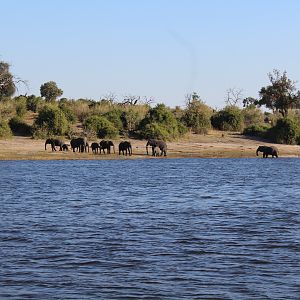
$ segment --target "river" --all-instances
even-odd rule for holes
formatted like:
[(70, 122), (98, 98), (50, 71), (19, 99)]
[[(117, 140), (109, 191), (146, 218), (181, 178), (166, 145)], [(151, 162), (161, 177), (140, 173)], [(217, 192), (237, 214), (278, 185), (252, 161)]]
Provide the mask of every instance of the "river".
[(264, 159), (260, 158), (244, 159), (162, 159), (141, 160), (57, 161), (0, 161), (0, 299), (261, 299), (300, 299), (300, 160), (295, 158)]

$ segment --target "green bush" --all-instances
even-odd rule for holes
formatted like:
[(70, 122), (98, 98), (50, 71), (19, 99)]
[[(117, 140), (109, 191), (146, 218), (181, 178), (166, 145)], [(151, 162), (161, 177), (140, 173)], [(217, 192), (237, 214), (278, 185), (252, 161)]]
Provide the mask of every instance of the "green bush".
[(111, 122), (114, 126), (116, 128), (120, 131), (123, 129), (123, 125), (121, 117), (122, 117), (122, 111), (118, 109), (113, 109), (104, 114), (104, 117)]
[(1, 120), (0, 121), (0, 138), (10, 138), (12, 135), (12, 133), (7, 121)]
[(9, 125), (14, 135), (29, 136), (32, 134), (32, 127), (26, 123), (25, 123), (23, 119), (17, 116), (14, 117), (9, 120)]
[(157, 106), (149, 110), (148, 115), (140, 122), (139, 127), (139, 133), (141, 137), (146, 138), (158, 138), (164, 140), (173, 140), (181, 136), (185, 132), (183, 124), (179, 124), (175, 117), (172, 113), (170, 109), (169, 109), (163, 104), (158, 104)]
[(96, 135), (100, 138), (106, 138), (104, 137), (112, 138), (116, 137), (118, 135), (118, 131), (111, 122), (104, 117), (102, 116), (98, 116), (94, 115), (89, 117), (85, 120), (83, 124), (85, 129), (90, 132), (94, 135)]
[(227, 106), (222, 110), (218, 112), (211, 117), (211, 121), (212, 125), (215, 129), (226, 131), (241, 131), (243, 128), (243, 116), (240, 109), (238, 107), (234, 106)]
[(67, 133), (69, 129), (69, 125), (67, 120), (62, 110), (57, 107), (56, 105), (52, 105), (48, 104), (49, 105), (46, 105), (40, 110), (38, 115), (34, 123), (33, 130), (34, 137), (36, 137), (45, 133), (48, 135), (58, 135), (62, 136), (66, 134)]
[(266, 137), (266, 134), (268, 130), (270, 127), (267, 125), (251, 124), (253, 125), (250, 125), (244, 129), (243, 134), (248, 136), (263, 137), (261, 138)]
[(188, 127), (192, 129), (194, 133), (201, 134), (207, 134), (209, 129), (211, 128), (211, 118), (213, 110), (203, 102), (200, 100), (193, 99), (190, 103), (189, 102), (187, 108), (183, 117), (182, 118), (183, 121), (187, 126)]
[(242, 114), (244, 119), (244, 126), (247, 127), (251, 126), (253, 124), (263, 124), (264, 122), (264, 115), (262, 111), (254, 106), (255, 105), (250, 105), (242, 110)]
[(16, 113), (18, 117), (23, 118), (27, 111), (27, 101), (26, 97), (22, 96), (19, 96), (14, 98), (16, 107)]
[(273, 141), (277, 143), (290, 144), (299, 144), (300, 140), (300, 127), (298, 123), (294, 120), (289, 118), (283, 118), (278, 120), (275, 126), (271, 128), (270, 129), (267, 134), (267, 137)]
[(69, 101), (60, 101), (59, 104), (59, 108), (62, 110), (68, 121), (69, 122), (73, 124), (76, 122), (76, 118), (77, 119), (75, 114), (68, 102)]
[(27, 106), (27, 110), (29, 110), (36, 113), (43, 103), (45, 102), (42, 97), (37, 97), (34, 95), (30, 95), (32, 96), (28, 96), (26, 102)]

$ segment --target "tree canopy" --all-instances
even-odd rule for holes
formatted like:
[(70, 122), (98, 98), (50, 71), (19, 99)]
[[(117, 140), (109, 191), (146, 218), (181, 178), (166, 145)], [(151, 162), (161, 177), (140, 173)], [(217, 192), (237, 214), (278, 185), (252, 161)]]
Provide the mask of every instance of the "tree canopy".
[(63, 91), (57, 87), (57, 86), (56, 82), (52, 81), (50, 81), (41, 85), (40, 90), (41, 96), (45, 98), (45, 100), (49, 102), (52, 101), (57, 100), (55, 99), (63, 94)]
[(15, 92), (16, 89), (14, 81), (14, 77), (10, 72), (9, 67), (10, 67), (8, 63), (1, 61), (0, 62), (0, 98), (3, 97), (8, 97), (12, 96)]
[(300, 92), (296, 90), (295, 82), (288, 78), (286, 71), (281, 75), (278, 70), (274, 70), (273, 73), (268, 74), (271, 84), (265, 87), (262, 87), (259, 93), (261, 99), (255, 102), (260, 106), (264, 105), (268, 108), (278, 112), (284, 117), (286, 117), (289, 109), (295, 108), (299, 106)]

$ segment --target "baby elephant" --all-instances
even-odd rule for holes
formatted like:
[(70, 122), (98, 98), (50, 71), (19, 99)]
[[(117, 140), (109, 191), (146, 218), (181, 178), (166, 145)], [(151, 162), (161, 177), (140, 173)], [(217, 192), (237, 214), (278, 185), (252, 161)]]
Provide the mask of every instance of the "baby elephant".
[(69, 149), (69, 145), (65, 144), (63, 144), (62, 147), (62, 151), (68, 151)]
[(269, 156), (267, 155), (272, 155), (272, 158), (275, 157), (277, 158), (279, 153), (278, 149), (276, 148), (278, 147), (272, 146), (259, 146), (256, 151), (256, 152), (257, 157), (259, 154), (257, 153), (262, 152), (263, 152), (263, 158), (267, 158)]
[(157, 157), (162, 155), (161, 152), (160, 148), (158, 147), (154, 147), (153, 152), (153, 156)]

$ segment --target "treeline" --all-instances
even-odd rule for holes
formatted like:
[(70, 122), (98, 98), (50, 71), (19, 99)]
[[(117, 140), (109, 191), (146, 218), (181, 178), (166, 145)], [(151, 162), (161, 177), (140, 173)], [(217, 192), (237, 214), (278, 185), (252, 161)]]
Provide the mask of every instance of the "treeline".
[[(71, 138), (78, 134), (76, 127), (81, 126), (83, 133), (91, 138), (115, 138), (122, 136), (145, 139), (151, 138), (160, 139), (168, 141), (177, 139), (183, 136), (188, 132), (192, 132), (196, 134), (207, 134), (210, 129), (239, 132), (246, 135), (264, 138), (277, 143), (300, 144), (300, 129), (299, 92), (295, 88), (294, 82), (287, 78), (286, 73), (281, 74), (275, 70), (273, 74), (269, 74), (270, 85), (259, 90), (260, 99), (255, 99), (250, 97), (243, 99), (243, 108), (238, 107), (238, 98), (233, 101), (227, 101), (227, 105), (223, 109), (217, 110), (212, 108), (203, 101), (196, 92), (187, 97), (185, 108), (176, 107), (170, 108), (163, 104), (152, 105), (146, 101), (142, 101), (140, 97), (128, 97), (119, 102), (112, 97), (98, 100), (57, 98), (62, 96), (63, 92), (53, 81), (45, 83), (40, 88), (41, 96), (25, 95), (13, 97), (14, 91), (15, 78), (11, 77), (10, 84), (5, 91), (3, 68), (0, 61), (0, 137), (5, 138), (14, 135), (32, 136), (34, 138), (45, 138), (51, 136), (64, 136)], [(262, 112), (261, 106), (267, 107), (273, 112)], [(28, 116), (34, 116), (33, 122), (28, 122)]]

